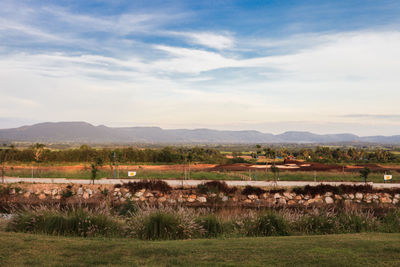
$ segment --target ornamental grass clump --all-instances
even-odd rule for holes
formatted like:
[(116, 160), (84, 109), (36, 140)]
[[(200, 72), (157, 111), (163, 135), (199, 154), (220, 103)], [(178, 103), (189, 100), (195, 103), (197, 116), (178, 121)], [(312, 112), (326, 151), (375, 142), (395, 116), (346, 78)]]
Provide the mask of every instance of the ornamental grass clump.
[(202, 236), (205, 231), (196, 221), (197, 215), (191, 210), (183, 208), (179, 208), (175, 209), (166, 207), (160, 207), (156, 208), (152, 207), (146, 207), (137, 210), (134, 214), (127, 218), (127, 235), (136, 238), (147, 240), (163, 240), (186, 239), (194, 238)]
[(282, 236), (289, 235), (289, 226), (288, 222), (282, 215), (277, 212), (269, 211), (260, 214), (250, 221), (244, 226), (247, 227), (247, 236)]
[(202, 216), (197, 219), (198, 224), (205, 230), (204, 235), (206, 237), (217, 237), (222, 235), (224, 231), (222, 222), (221, 221), (215, 214), (210, 214), (208, 215)]
[(108, 214), (98, 211), (91, 211), (84, 209), (60, 210), (41, 208), (40, 209), (27, 211), (21, 211), (16, 214), (6, 227), (8, 231), (37, 233), (53, 235), (74, 236), (88, 237), (101, 236), (111, 237), (115, 236), (119, 236), (122, 231), (122, 227), (120, 223)]

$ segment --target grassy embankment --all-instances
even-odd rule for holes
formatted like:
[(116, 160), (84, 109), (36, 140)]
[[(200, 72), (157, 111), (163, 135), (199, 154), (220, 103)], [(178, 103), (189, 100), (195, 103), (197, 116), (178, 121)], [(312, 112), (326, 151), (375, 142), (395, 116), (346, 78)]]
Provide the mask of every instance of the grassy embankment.
[(313, 236), (268, 237), (256, 238), (208, 239), (169, 241), (141, 241), (129, 239), (89, 238), (66, 237), (0, 232), (0, 266), (108, 266), (112, 265), (123, 266), (289, 266), (400, 266), (400, 260), (400, 234), (383, 234), (379, 233)]

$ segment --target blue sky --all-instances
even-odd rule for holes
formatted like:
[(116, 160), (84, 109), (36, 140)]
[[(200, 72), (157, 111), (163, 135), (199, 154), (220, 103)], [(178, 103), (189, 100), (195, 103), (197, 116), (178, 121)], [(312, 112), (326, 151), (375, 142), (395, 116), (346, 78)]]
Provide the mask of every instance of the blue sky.
[(165, 128), (255, 129), (265, 132), (278, 133), (289, 130), (305, 130), (320, 133), (352, 132), (361, 135), (400, 134), (400, 74), (400, 1), (149, 1), (14, 1), (2, 0), (0, 4), (0, 129), (45, 121), (84, 121), (111, 126), (159, 126)]

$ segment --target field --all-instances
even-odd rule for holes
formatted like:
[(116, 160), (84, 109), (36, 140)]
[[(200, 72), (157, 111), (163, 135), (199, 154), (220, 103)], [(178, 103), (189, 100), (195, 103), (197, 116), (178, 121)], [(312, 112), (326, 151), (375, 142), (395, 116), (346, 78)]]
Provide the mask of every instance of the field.
[(91, 265), (102, 266), (218, 266), (308, 266), (399, 266), (400, 243), (400, 234), (386, 234), (376, 233), (316, 236), (273, 237), (253, 238), (213, 239), (205, 239), (178, 241), (141, 241), (130, 239), (80, 238), (0, 232), (0, 266), (87, 266)]
[[(190, 172), (190, 177), (187, 169), (186, 173), (186, 177), (195, 180), (240, 180), (244, 178), (253, 179), (256, 175), (256, 179), (262, 181), (275, 179), (274, 175), (270, 170), (230, 171), (203, 171), (192, 168)], [(321, 171), (317, 172), (307, 171), (280, 171), (279, 175), (279, 180), (284, 181), (352, 181), (361, 182), (360, 174), (356, 172)], [(90, 179), (91, 175), (90, 169), (60, 169), (48, 167), (49, 168), (42, 168), (38, 171), (35, 167), (33, 170), (33, 177), (52, 178)], [(185, 173), (182, 167), (170, 170), (166, 169), (162, 170), (145, 168), (141, 168), (130, 168), (138, 173), (134, 178), (141, 179), (184, 179)], [(5, 176), (16, 177), (32, 177), (32, 170), (29, 168), (21, 169), (8, 169)], [(99, 169), (98, 178), (109, 178), (114, 176), (109, 168)], [(368, 178), (368, 181), (377, 182), (383, 182), (383, 173), (371, 173)], [(127, 170), (121, 170), (117, 173), (119, 178), (128, 178), (127, 174)], [(393, 175), (393, 182), (400, 181), (400, 174), (396, 172)], [(276, 180), (278, 177), (276, 174)]]

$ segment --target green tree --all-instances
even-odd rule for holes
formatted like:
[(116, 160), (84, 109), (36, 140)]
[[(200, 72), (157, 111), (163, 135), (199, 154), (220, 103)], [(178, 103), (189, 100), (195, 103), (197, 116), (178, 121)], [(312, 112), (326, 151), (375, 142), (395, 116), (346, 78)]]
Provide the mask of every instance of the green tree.
[(366, 184), (368, 176), (369, 175), (371, 171), (368, 167), (365, 167), (359, 171), (361, 177)]
[(94, 162), (91, 163), (91, 175), (93, 185), (94, 183), (94, 182), (97, 178), (97, 174), (100, 166), (101, 167), (103, 164), (103, 160), (101, 158), (97, 158)]

